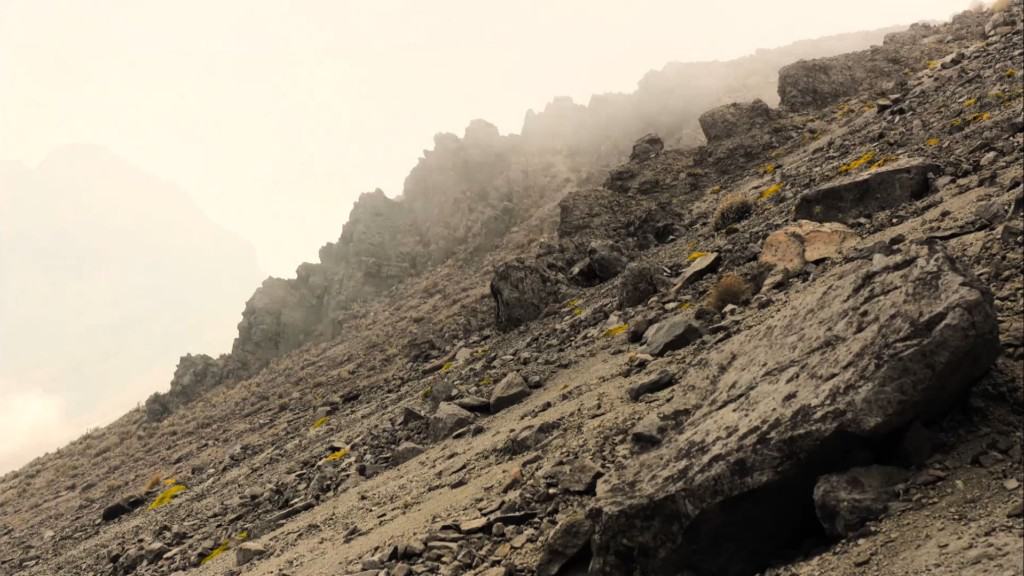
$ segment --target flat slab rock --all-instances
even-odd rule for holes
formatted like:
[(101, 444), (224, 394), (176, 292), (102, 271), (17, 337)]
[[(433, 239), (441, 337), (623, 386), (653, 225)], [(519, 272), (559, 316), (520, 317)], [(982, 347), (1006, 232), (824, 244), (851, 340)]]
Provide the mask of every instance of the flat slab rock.
[(799, 197), (794, 212), (794, 219), (821, 222), (838, 222), (847, 224), (861, 217), (868, 217), (877, 212), (893, 208), (905, 203), (922, 198), (930, 192), (929, 174), (938, 175), (941, 171), (938, 165), (923, 160), (907, 159), (855, 177), (844, 177), (837, 181), (809, 191)]
[(986, 372), (998, 353), (997, 327), (990, 295), (938, 246), (908, 245), (900, 253), (846, 262), (795, 295), (767, 321), (722, 343), (701, 362), (680, 375), (679, 391), (665, 409), (692, 414), (667, 434), (664, 443), (599, 482), (597, 504), (602, 512), (593, 539), (591, 574), (671, 575), (689, 570), (696, 575), (750, 575), (763, 568), (809, 521), (820, 531), (811, 500), (817, 477), (847, 465), (838, 460), (861, 443), (899, 431), (916, 418), (943, 412), (960, 393)]

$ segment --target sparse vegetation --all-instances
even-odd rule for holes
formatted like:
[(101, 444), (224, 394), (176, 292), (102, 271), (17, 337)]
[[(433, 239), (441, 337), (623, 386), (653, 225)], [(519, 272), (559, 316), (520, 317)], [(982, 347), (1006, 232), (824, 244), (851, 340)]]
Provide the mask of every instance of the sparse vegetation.
[(713, 219), (713, 225), (716, 230), (723, 229), (730, 225), (735, 224), (749, 217), (754, 212), (754, 203), (749, 199), (739, 193), (726, 196), (721, 202), (715, 212)]
[(845, 174), (856, 170), (875, 159), (876, 153), (874, 150), (869, 150), (856, 159), (848, 163), (841, 165), (839, 169), (839, 174)]
[(783, 183), (778, 182), (773, 184), (769, 187), (761, 192), (759, 197), (762, 201), (769, 200), (781, 191), (783, 187)]
[(723, 276), (711, 291), (708, 297), (708, 305), (715, 310), (720, 311), (730, 304), (739, 305), (748, 301), (752, 295), (752, 287), (743, 277), (736, 274), (731, 273)]

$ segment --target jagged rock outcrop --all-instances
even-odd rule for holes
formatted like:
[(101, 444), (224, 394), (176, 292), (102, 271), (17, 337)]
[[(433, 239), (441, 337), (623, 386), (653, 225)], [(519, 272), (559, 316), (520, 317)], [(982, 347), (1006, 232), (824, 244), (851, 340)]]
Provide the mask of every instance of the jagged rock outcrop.
[(190, 402), (206, 392), (222, 384), (231, 374), (232, 360), (226, 355), (216, 359), (204, 354), (193, 355), (187, 354), (179, 359), (168, 393), (155, 393), (148, 398), (145, 404), (147, 417), (152, 420), (159, 420), (165, 417), (175, 409)]
[(815, 519), (813, 508), (805, 511), (816, 477), (847, 463), (843, 460), (872, 441), (907, 426), (913, 419), (937, 414), (986, 371), (1000, 348), (991, 295), (936, 246), (912, 246), (893, 256), (858, 260), (836, 269), (793, 299), (764, 323), (719, 345), (701, 363), (682, 374), (682, 390), (691, 385), (696, 392), (676, 395), (667, 411), (683, 409), (691, 413), (681, 430), (659, 448), (606, 480), (598, 489), (602, 515), (595, 534), (592, 573), (667, 575), (689, 570), (696, 574), (737, 575), (753, 573), (810, 529), (803, 522)]
[[(781, 108), (795, 112), (817, 110), (858, 93), (876, 93), (881, 96), (900, 91), (908, 70), (921, 70), (930, 61), (946, 56), (946, 49), (943, 42), (937, 40), (941, 32), (931, 24), (920, 23), (912, 25), (908, 30), (888, 34), (881, 45), (862, 52), (853, 52), (834, 57), (799, 61), (781, 68), (778, 77), (778, 91)], [(955, 17), (952, 27), (964, 34), (975, 35), (981, 28), (979, 24), (987, 17), (984, 13), (967, 11)]]
[[(867, 32), (801, 42), (729, 62), (671, 64), (644, 77), (636, 93), (595, 95), (586, 106), (558, 97), (538, 113), (528, 111), (520, 135), (501, 135), (493, 124), (477, 119), (468, 125), (462, 138), (450, 133), (439, 134), (406, 179), (401, 197), (390, 199), (380, 190), (363, 194), (355, 204), (338, 241), (321, 247), (318, 263), (301, 264), (294, 279), (268, 278), (247, 302), (232, 351), (235, 378), (253, 374), (274, 359), (305, 344), (337, 337), (346, 318), (365, 300), (454, 257), (481, 258), (500, 244), (509, 232), (573, 189), (587, 189), (600, 182), (605, 170), (629, 155), (634, 160), (607, 180), (612, 188), (646, 194), (678, 183), (672, 173), (636, 179), (635, 164), (657, 160), (667, 141), (675, 145), (700, 143), (701, 137), (697, 117), (708, 108), (735, 99), (775, 99), (776, 70), (800, 57), (832, 55), (860, 47), (881, 37), (881, 32)], [(631, 201), (614, 231), (587, 220), (587, 214), (602, 212), (605, 204), (569, 216), (563, 206), (560, 237), (580, 236), (570, 231), (575, 220), (595, 233), (573, 249), (580, 257), (592, 239), (627, 240), (626, 252), (663, 242), (672, 236), (678, 219), (669, 207)]]

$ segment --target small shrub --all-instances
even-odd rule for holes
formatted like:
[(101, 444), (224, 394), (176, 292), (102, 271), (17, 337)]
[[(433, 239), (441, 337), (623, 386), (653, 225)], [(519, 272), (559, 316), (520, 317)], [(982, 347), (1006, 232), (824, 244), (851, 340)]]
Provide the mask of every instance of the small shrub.
[(713, 219), (713, 225), (716, 230), (722, 229), (728, 226), (739, 222), (749, 217), (754, 212), (754, 203), (747, 198), (739, 194), (731, 194), (723, 199), (716, 210)]
[(730, 304), (737, 305), (741, 304), (749, 300), (752, 294), (752, 287), (744, 278), (736, 274), (727, 274), (722, 277), (711, 291), (708, 298), (708, 305), (715, 310), (720, 311)]

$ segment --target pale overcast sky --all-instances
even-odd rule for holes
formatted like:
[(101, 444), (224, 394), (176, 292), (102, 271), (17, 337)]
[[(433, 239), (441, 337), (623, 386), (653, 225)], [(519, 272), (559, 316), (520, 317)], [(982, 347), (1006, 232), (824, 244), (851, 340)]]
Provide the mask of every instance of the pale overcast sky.
[[(668, 62), (733, 58), (802, 39), (948, 17), (967, 6), (967, 0), (734, 0), (730, 2), (554, 0), (385, 1), (131, 0), (0, 0), (0, 164), (13, 161), (32, 169), (54, 151), (73, 143), (97, 145), (180, 190), (215, 224), (250, 242), (262, 273), (291, 277), (300, 261), (315, 261), (319, 246), (336, 239), (357, 194), (380, 186), (391, 196), (398, 195), (405, 176), (438, 131), (461, 133), (471, 119), (484, 117), (505, 133), (518, 131), (527, 108), (541, 109), (553, 96), (566, 95), (585, 103), (594, 92), (632, 91), (643, 73)], [(0, 455), (0, 472), (23, 461), (27, 451), (49, 449), (81, 432), (85, 423), (96, 423), (99, 412), (75, 413), (67, 398), (51, 390), (46, 400), (13, 393), (25, 384), (5, 379), (0, 371)], [(244, 301), (243, 295), (217, 330), (221, 350), (167, 350), (165, 354), (226, 351)], [(153, 368), (163, 388), (173, 365)], [(232, 289), (248, 295), (256, 286), (245, 272), (243, 285)], [(143, 399), (144, 394), (117, 403), (117, 409)], [(55, 365), (63, 362), (59, 349), (52, 352)]]

